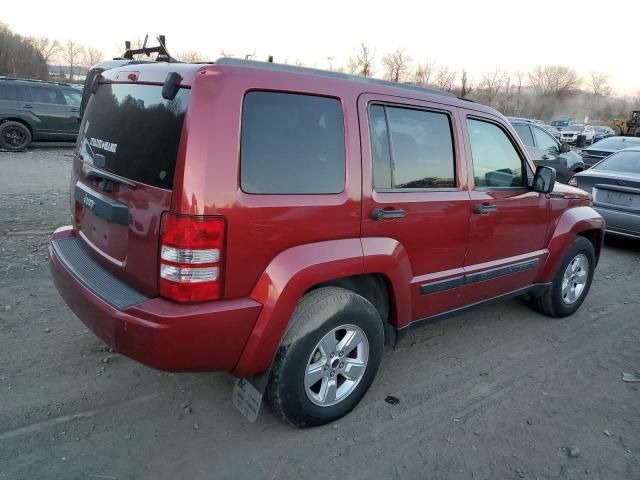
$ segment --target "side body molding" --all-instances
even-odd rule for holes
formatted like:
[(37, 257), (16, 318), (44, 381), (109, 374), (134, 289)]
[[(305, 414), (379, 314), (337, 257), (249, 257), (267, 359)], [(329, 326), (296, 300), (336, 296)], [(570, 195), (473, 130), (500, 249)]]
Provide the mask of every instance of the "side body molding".
[[(596, 229), (603, 233), (604, 225), (604, 220), (593, 208), (586, 206), (581, 206), (567, 209), (562, 213), (557, 222), (548, 244), (548, 249), (549, 253), (544, 264), (540, 268), (537, 276), (535, 280), (536, 283), (544, 283), (552, 281), (555, 274), (560, 266), (566, 251), (576, 235), (588, 230)], [(602, 243), (604, 235), (600, 234), (600, 242)], [(598, 247), (597, 251), (601, 251)]]
[(232, 373), (240, 377), (258, 374), (268, 369), (289, 323), (292, 314), (298, 302), (307, 290), (317, 284), (340, 278), (368, 273), (378, 273), (388, 277), (392, 300), (392, 314), (397, 326), (408, 322), (410, 317), (411, 299), (409, 288), (411, 277), (409, 262), (405, 251), (395, 240), (384, 238), (349, 238), (296, 246), (277, 255), (268, 266), (251, 293), (251, 298), (263, 305), (261, 311), (237, 364)]

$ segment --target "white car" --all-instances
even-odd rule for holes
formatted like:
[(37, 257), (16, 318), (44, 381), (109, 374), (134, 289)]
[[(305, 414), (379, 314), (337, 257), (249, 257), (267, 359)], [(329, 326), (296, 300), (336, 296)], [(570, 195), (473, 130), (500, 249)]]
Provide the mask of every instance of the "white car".
[(571, 144), (576, 144), (579, 135), (584, 135), (586, 140), (586, 145), (590, 145), (593, 144), (595, 136), (595, 130), (592, 125), (578, 124), (572, 124), (562, 129), (560, 139), (561, 142)]

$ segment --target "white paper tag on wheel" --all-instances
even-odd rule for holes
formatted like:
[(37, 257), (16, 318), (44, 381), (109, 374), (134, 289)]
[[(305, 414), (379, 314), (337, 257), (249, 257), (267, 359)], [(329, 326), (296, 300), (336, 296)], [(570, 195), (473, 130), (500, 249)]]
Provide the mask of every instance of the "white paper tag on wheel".
[(236, 380), (233, 388), (232, 399), (234, 405), (250, 422), (254, 422), (258, 416), (262, 400), (262, 394), (245, 378), (240, 378)]

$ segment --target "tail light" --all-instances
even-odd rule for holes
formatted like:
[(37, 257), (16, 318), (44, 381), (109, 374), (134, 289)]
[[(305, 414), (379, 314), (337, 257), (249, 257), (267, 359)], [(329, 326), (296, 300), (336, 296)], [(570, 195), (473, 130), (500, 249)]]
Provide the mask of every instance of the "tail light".
[(160, 250), (160, 271), (159, 275), (160, 295), (175, 302), (193, 302), (220, 299), (222, 294), (223, 268), (223, 252), (225, 240), (226, 226), (224, 218), (220, 217), (184, 215), (165, 213), (162, 218)]

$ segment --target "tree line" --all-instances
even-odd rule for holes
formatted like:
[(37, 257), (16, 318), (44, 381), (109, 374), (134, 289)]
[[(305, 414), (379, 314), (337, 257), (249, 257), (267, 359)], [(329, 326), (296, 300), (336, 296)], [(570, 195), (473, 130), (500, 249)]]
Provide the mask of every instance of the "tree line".
[[(576, 70), (564, 65), (538, 65), (527, 71), (522, 70), (511, 72), (499, 68), (483, 71), (472, 75), (467, 69), (457, 70), (429, 59), (416, 60), (402, 48), (378, 55), (375, 49), (362, 42), (349, 57), (345, 65), (339, 65), (332, 56), (327, 57), (324, 69), (369, 77), (379, 77), (399, 83), (408, 83), (453, 93), (458, 96), (494, 107), (505, 115), (550, 120), (556, 116), (574, 116), (579, 122), (588, 116), (590, 122), (606, 122), (610, 120), (628, 118), (631, 110), (640, 110), (640, 91), (634, 96), (622, 96), (616, 95), (605, 72), (594, 71), (582, 78)], [(193, 50), (177, 52), (176, 58), (189, 62), (207, 61), (206, 54)], [(285, 59), (283, 63), (305, 66), (302, 61)], [(219, 55), (226, 57), (237, 56), (223, 48)], [(255, 51), (242, 56), (246, 58), (255, 58)]]
[(510, 72), (499, 68), (481, 72), (472, 78), (466, 69), (458, 71), (432, 60), (416, 61), (402, 48), (383, 54), (378, 58), (374, 50), (363, 42), (349, 58), (345, 67), (336, 67), (328, 60), (330, 69), (369, 77), (379, 75), (388, 80), (419, 85), (450, 92), (462, 97), (491, 106), (507, 115), (549, 120), (560, 115), (575, 116), (579, 122), (588, 116), (590, 122), (599, 121), (603, 122), (616, 118), (628, 118), (631, 110), (640, 110), (640, 91), (634, 96), (617, 96), (610, 85), (608, 73), (595, 70), (582, 78), (576, 70), (564, 65), (538, 65), (530, 70)]
[(6, 24), (0, 22), (0, 75), (45, 80), (50, 79), (49, 65), (55, 62), (68, 68), (68, 73), (62, 73), (55, 75), (66, 79), (73, 80), (73, 75), (80, 66), (88, 67), (104, 59), (103, 52), (99, 49), (92, 46), (85, 46), (74, 40), (62, 41), (45, 37), (25, 37), (13, 32)]

